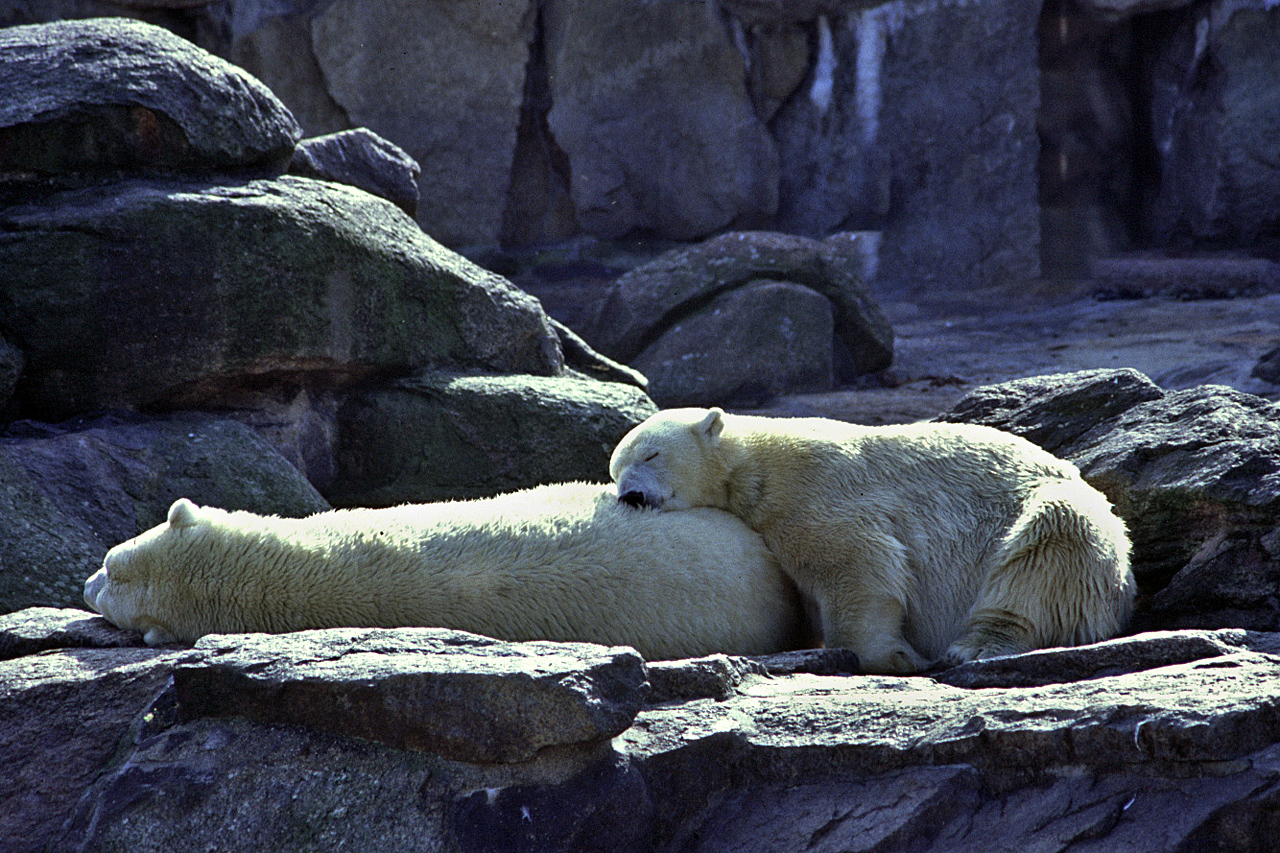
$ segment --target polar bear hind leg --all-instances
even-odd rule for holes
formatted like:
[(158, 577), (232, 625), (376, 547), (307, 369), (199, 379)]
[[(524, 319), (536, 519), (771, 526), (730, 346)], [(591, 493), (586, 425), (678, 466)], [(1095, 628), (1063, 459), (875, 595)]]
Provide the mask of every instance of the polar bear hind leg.
[(1064, 480), (1047, 482), (1038, 489), (1002, 541), (961, 636), (947, 651), (944, 662), (952, 665), (979, 659), (1020, 653), (1039, 648), (1090, 643), (1114, 637), (1126, 626), (1133, 607), (1134, 587), (1128, 564), (1128, 542), (1122, 521), (1115, 517), (1103, 496), (1081, 481)]

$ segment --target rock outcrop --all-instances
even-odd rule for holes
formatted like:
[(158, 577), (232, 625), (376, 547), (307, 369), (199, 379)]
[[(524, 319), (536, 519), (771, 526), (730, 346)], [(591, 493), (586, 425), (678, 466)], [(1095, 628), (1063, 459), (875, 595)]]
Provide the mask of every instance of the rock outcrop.
[(571, 331), (550, 320), (534, 298), (434, 241), (398, 206), (417, 204), (416, 165), (401, 151), (367, 130), (307, 142), (295, 159), (299, 130), (290, 112), (256, 79), (161, 28), (126, 19), (111, 18), (0, 29), (0, 270), (0, 490), (5, 544), (0, 547), (0, 612), (35, 605), (75, 605), (84, 576), (111, 546), (160, 522), (171, 500), (184, 496), (212, 505), (296, 516), (329, 508), (330, 500), (401, 502), (488, 494), (568, 478), (605, 480), (609, 450), (625, 431), (655, 410), (640, 375), (595, 353)]
[[(564, 365), (556, 336), (537, 301), (433, 242), (399, 209), (367, 193), (312, 179), (286, 176), (245, 182), (133, 180), (56, 194), (0, 211), (0, 264), (18, 272), (0, 287), (0, 310), (7, 335), (27, 356), (20, 402), (34, 416), (53, 421), (96, 408), (198, 405), (246, 382), (314, 381), (332, 384), (444, 365), (543, 375), (560, 373)], [(212, 235), (193, 250), (192, 235)]]
[(167, 31), (127, 19), (110, 19), (89, 24), (77, 21), (51, 23), (38, 30), (22, 28), (0, 29), (0, 49), (6, 57), (0, 68), (0, 161), (0, 187), (14, 179), (23, 181), (118, 171), (240, 169), (277, 165), (288, 161), (302, 132), (292, 115), (265, 86), (245, 72)]
[(1091, 646), (969, 664), (929, 677), (900, 678), (826, 674), (828, 651), (808, 656), (645, 663), (630, 650), (571, 644), (508, 644), (447, 630), (332, 630), (283, 637), (212, 635), (193, 648), (145, 649), (82, 611), (32, 610), (0, 618), (0, 757), (18, 772), (2, 799), (0, 826), (13, 850), (295, 850), (399, 844), (420, 850), (697, 851), (1090, 849), (1263, 850), (1274, 836), (1280, 773), (1280, 705), (1273, 686), (1280, 673), (1280, 635), (1239, 630), (1152, 633)]

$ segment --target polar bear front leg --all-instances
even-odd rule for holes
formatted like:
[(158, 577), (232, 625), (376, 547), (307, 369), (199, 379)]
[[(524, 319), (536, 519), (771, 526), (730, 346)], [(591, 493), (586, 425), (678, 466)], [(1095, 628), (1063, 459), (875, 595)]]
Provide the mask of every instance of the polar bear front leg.
[(996, 608), (987, 608), (978, 611), (969, 619), (962, 637), (949, 647), (944, 657), (945, 664), (954, 666), (976, 660), (1024, 653), (1037, 647), (1032, 639), (1035, 633), (1033, 623), (1025, 616), (1011, 610)]
[(906, 675), (926, 670), (931, 664), (904, 638), (907, 592), (913, 581), (904, 548), (891, 536), (872, 534), (850, 543), (843, 549), (841, 566), (829, 566), (815, 586), (814, 596), (818, 602), (825, 646), (848, 648), (856, 652), (863, 672)]
[[(864, 597), (857, 606), (832, 604), (830, 608), (821, 604), (824, 614), (822, 619), (825, 647), (850, 648), (857, 654), (861, 670), (868, 673), (903, 675), (915, 674), (929, 667), (931, 663), (917, 652), (903, 636), (903, 628), (906, 611), (902, 602), (891, 596)], [(835, 611), (831, 619), (826, 616), (828, 610)]]

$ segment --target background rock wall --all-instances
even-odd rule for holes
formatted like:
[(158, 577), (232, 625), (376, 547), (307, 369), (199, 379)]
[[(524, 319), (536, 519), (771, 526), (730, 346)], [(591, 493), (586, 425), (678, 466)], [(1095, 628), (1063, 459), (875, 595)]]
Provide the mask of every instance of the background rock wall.
[(1087, 276), (1093, 259), (1140, 248), (1229, 249), (1276, 255), (1280, 229), (1280, 101), (1272, 82), (1280, 73), (1280, 9), (1264, 0), (966, 0), (835, 0), (784, 4), (734, 0), (663, 0), (643, 4), (554, 0), (354, 3), (349, 0), (158, 0), (142, 3), (120, 0), (0, 1), (0, 25), (91, 15), (134, 15), (165, 26), (262, 78), (292, 111), (308, 136), (364, 125), (398, 145), (422, 165), (420, 225), (444, 245), (521, 247), (578, 237), (700, 239), (731, 228), (765, 228), (819, 238), (837, 231), (884, 231), (878, 282), (888, 288), (964, 289), (1031, 278)]

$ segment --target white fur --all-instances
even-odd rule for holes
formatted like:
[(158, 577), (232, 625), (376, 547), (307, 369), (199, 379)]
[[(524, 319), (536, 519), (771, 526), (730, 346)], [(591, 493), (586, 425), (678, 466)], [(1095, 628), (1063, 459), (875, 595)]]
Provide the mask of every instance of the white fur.
[(167, 522), (113, 548), (84, 588), (87, 603), (119, 627), (144, 631), (146, 642), (191, 641), (206, 633), (281, 632), (328, 627), (434, 626), (464, 630), (508, 640), (584, 641), (633, 647), (652, 660), (717, 654), (763, 654), (797, 647), (806, 641), (800, 598), (758, 536), (731, 515), (711, 510), (682, 514), (636, 512), (620, 506), (607, 486), (562, 483), (482, 500), (328, 512), (298, 520), (198, 507), (183, 499), (172, 505)]
[(758, 531), (803, 592), (816, 602), (826, 645), (853, 648), (868, 671), (911, 673), (940, 660), (952, 663), (1049, 646), (1086, 643), (1111, 637), (1123, 630), (1131, 614), (1135, 588), (1129, 568), (1127, 533), (1103, 495), (1084, 482), (1076, 468), (1022, 439), (984, 426), (935, 424), (872, 428), (819, 419), (778, 419), (724, 415), (718, 408), (661, 411), (625, 436), (611, 459), (611, 472), (623, 502), (665, 509), (719, 507), (733, 512)]

